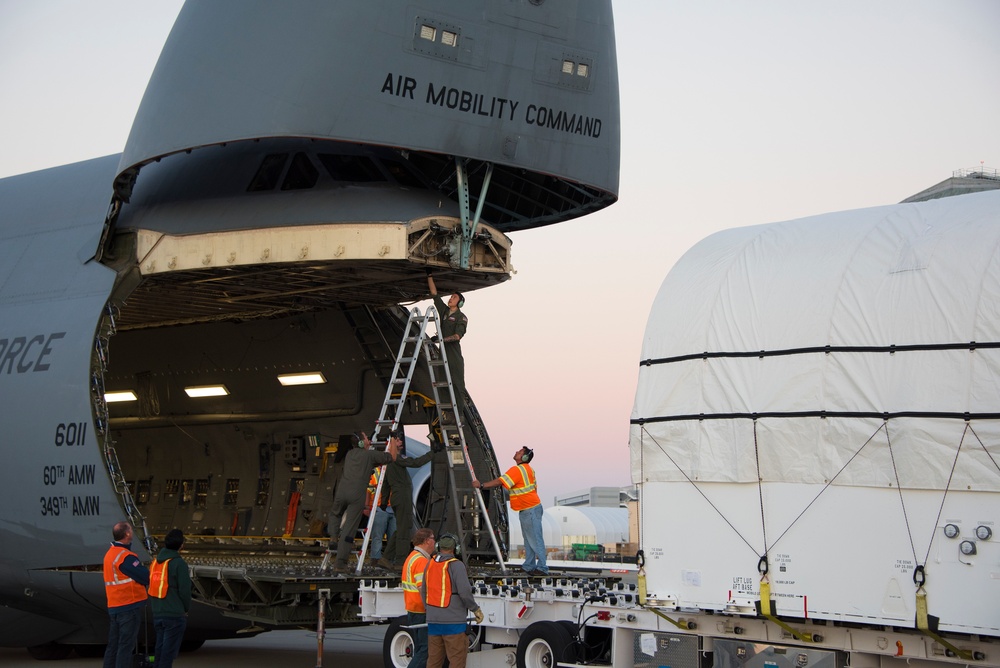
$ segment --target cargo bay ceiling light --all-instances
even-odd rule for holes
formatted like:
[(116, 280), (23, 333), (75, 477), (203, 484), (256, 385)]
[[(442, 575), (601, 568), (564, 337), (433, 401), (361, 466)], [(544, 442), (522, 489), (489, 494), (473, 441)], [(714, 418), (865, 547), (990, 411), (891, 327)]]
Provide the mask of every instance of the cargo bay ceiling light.
[(206, 386), (199, 386), (185, 387), (184, 390), (189, 397), (195, 398), (219, 396), (224, 396), (229, 394), (228, 389), (223, 385), (208, 385)]
[(120, 391), (106, 392), (104, 398), (106, 403), (125, 402), (136, 401), (138, 396), (131, 390)]
[(327, 382), (325, 376), (319, 372), (306, 372), (304, 373), (281, 374), (276, 377), (283, 386), (322, 384)]

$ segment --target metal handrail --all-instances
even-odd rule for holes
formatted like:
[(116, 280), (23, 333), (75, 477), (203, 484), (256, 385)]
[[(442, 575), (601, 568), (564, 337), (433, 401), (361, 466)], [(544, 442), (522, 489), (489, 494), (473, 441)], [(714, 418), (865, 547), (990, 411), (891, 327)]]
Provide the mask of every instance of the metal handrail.
[(1000, 180), (1000, 170), (987, 168), (981, 166), (980, 168), (961, 169), (953, 171), (952, 178), (982, 178)]

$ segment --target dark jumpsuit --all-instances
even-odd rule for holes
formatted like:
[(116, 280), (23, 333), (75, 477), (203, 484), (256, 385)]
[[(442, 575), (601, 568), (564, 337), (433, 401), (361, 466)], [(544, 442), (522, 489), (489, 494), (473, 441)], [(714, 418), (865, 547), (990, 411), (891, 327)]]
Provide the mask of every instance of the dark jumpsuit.
[(401, 568), (410, 551), (413, 528), (414, 507), (412, 483), (407, 468), (420, 468), (430, 461), (433, 453), (429, 452), (424, 455), (412, 459), (401, 455), (393, 462), (386, 466), (385, 473), (384, 488), (388, 488), (391, 493), (389, 499), (397, 520), (397, 532), (388, 545), (384, 554), (386, 559)]
[[(464, 359), (462, 354), (460, 341), (449, 341), (444, 343), (456, 400), (456, 407), (461, 408), (465, 399)], [(432, 297), (440, 319), (439, 332), (441, 340), (456, 334), (463, 338), (466, 333), (468, 320), (459, 308), (453, 313), (449, 313), (449, 309), (439, 296)]]

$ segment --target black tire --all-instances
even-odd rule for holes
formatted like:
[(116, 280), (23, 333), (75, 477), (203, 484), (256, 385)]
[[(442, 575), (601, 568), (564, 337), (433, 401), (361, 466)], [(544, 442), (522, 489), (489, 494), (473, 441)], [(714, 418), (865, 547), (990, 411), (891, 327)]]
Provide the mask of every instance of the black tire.
[(104, 656), (106, 649), (106, 645), (92, 644), (86, 645), (74, 645), (74, 648), (78, 656), (82, 658), (100, 658)]
[(408, 622), (405, 615), (391, 620), (384, 637), (383, 644), (383, 665), (387, 668), (405, 668), (411, 661), (413, 654), (413, 639), (408, 630), (402, 627)]
[(198, 639), (188, 640), (186, 639), (181, 641), (180, 652), (188, 653), (196, 651), (202, 647), (205, 643), (205, 639)]
[(566, 623), (562, 622), (543, 621), (532, 624), (522, 632), (517, 644), (516, 655), (517, 668), (554, 668), (559, 662), (568, 662), (572, 663), (577, 661), (577, 648)]
[(69, 657), (73, 650), (73, 646), (53, 643), (26, 647), (29, 655), (36, 660), (47, 661), (63, 660)]

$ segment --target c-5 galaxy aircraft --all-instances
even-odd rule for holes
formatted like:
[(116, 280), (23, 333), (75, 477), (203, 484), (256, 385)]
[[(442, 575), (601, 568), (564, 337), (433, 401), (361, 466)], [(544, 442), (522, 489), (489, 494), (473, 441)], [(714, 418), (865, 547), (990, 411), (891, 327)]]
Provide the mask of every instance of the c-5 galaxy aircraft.
[[(332, 498), (335, 452), (355, 432), (371, 429), (382, 403), (410, 304), (428, 298), (427, 269), (443, 293), (487, 288), (510, 278), (512, 232), (572, 220), (616, 201), (619, 166), (618, 89), (611, 2), (563, 0), (232, 2), (189, 3), (182, 9), (148, 85), (123, 153), (0, 180), (0, 429), (4, 436), (0, 499), (0, 645), (30, 647), (36, 656), (53, 658), (107, 639), (101, 563), (114, 523), (127, 518), (137, 527), (135, 548), (145, 560), (165, 531), (178, 526), (188, 535), (186, 554), (194, 569), (196, 600), (186, 638), (192, 642), (315, 619), (315, 581), (300, 575), (313, 572), (326, 545), (324, 523)], [(468, 396), (463, 421), (476, 475), (491, 479), (498, 471), (488, 434)], [(438, 455), (429, 482), (416, 492), (422, 523), (445, 528), (456, 520), (446, 500)], [(433, 429), (428, 373), (423, 367), (414, 378), (403, 422)], [(354, 588), (333, 586), (328, 619), (354, 622)], [(499, 538), (505, 536), (503, 497), (488, 500)], [(319, 384), (285, 386), (312, 373)]]

